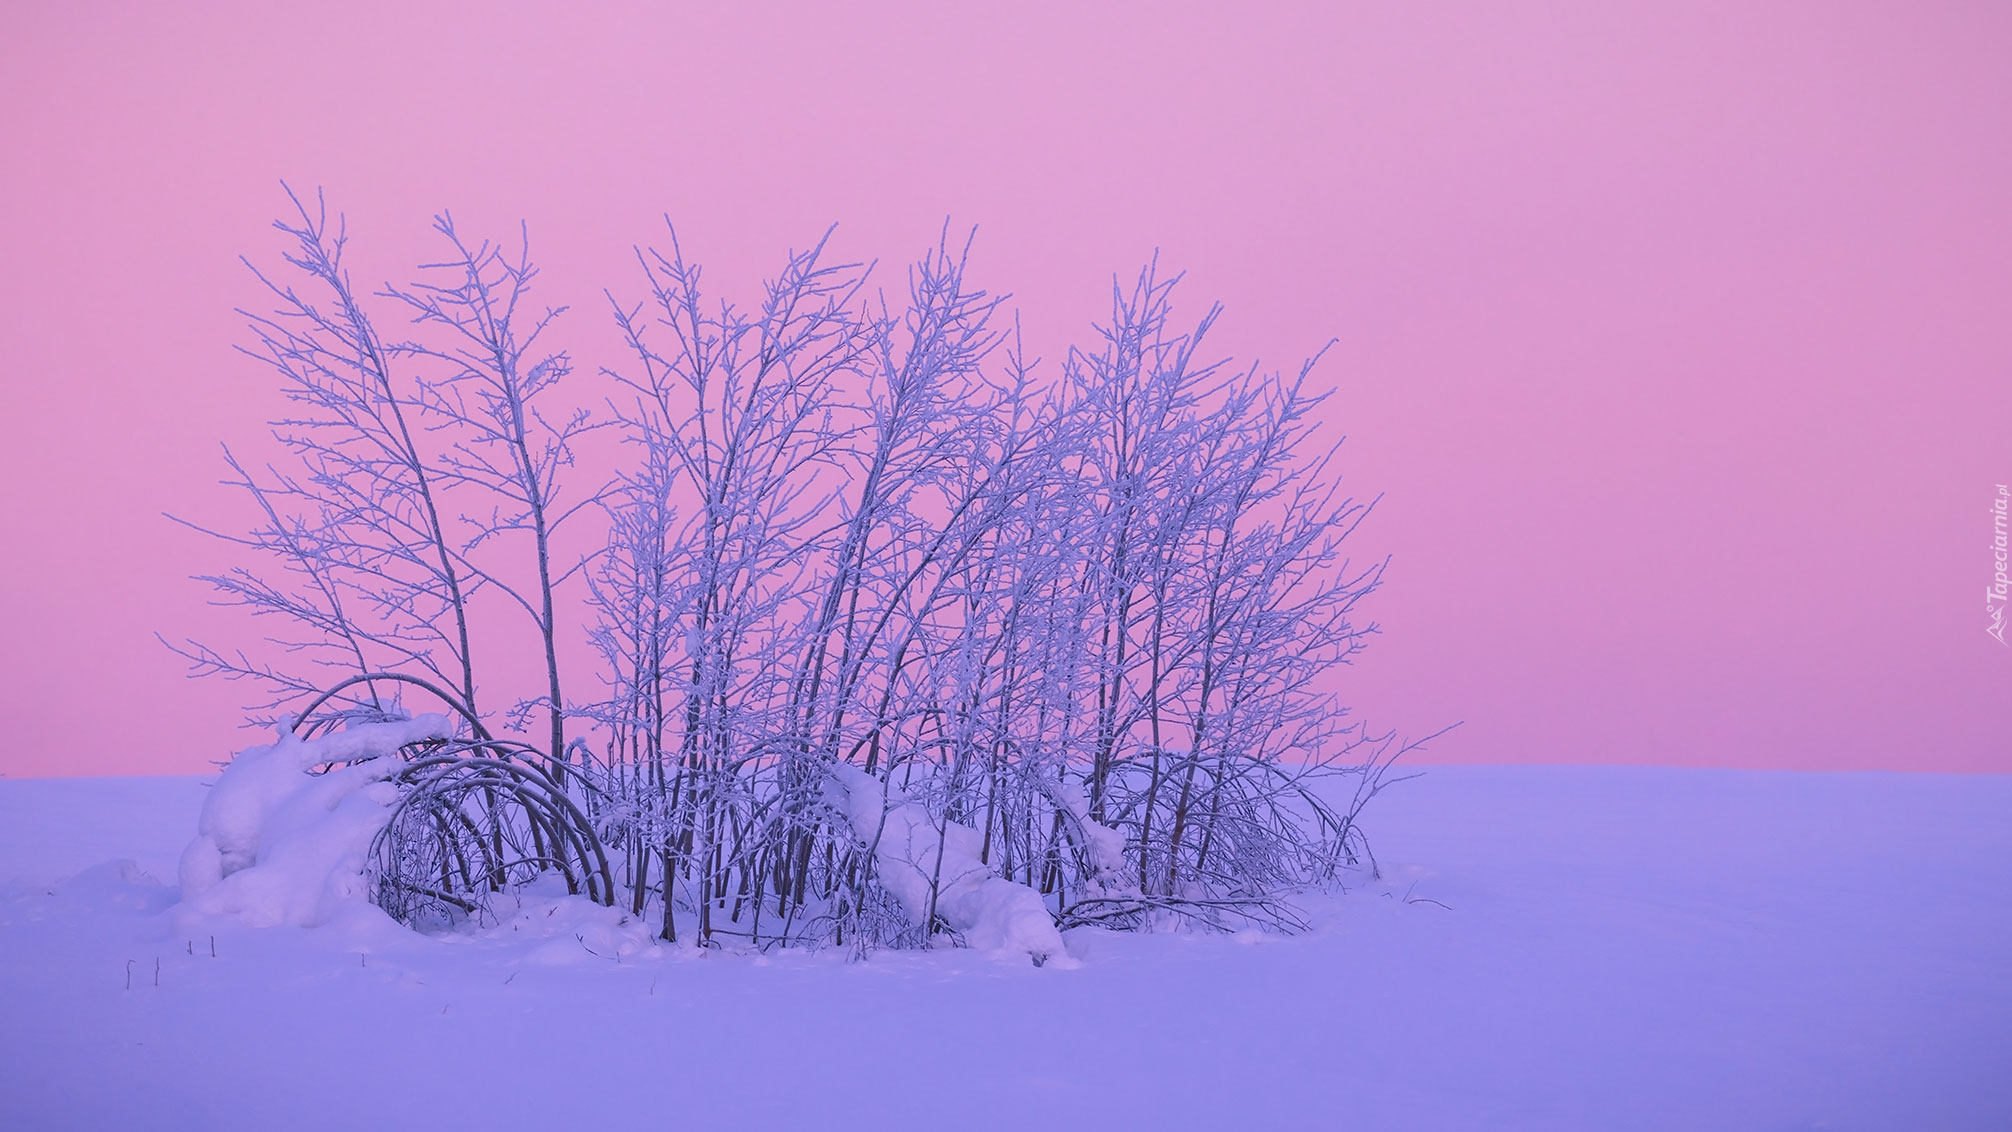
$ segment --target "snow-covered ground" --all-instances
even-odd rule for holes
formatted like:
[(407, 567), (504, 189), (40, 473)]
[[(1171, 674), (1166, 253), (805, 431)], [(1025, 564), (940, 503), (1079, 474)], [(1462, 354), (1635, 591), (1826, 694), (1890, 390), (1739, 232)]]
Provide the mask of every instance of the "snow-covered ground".
[(513, 927), (478, 939), (437, 939), (350, 923), (310, 930), (230, 928), (196, 939), (167, 907), (205, 789), (201, 779), (0, 780), (0, 1128), (1159, 1128), (2012, 1129), (2012, 777), (1516, 767), (1436, 769), (1383, 795), (1367, 817), (1386, 879), (1311, 902), (1316, 929), (1302, 937), (1070, 934), (1075, 968), (1012, 963), (969, 952), (745, 956), (635, 947), (635, 936), (563, 902), (533, 906)]

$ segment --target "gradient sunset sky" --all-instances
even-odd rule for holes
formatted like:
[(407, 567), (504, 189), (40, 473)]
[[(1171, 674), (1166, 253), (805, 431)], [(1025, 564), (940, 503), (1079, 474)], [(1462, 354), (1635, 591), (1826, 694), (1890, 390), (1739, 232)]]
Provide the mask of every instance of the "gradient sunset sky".
[(153, 634), (228, 642), (256, 634), (186, 577), (231, 564), (224, 548), (167, 522), (164, 511), (223, 521), (219, 441), (250, 448), (281, 404), (270, 376), (231, 350), (259, 293), (237, 256), (276, 263), (282, 178), (347, 212), (359, 281), (409, 277), (435, 210), (490, 234), (529, 222), (547, 301), (574, 304), (565, 332), (586, 373), (616, 359), (600, 288), (635, 291), (631, 245), (660, 239), (665, 213), (712, 278), (746, 288), (835, 221), (840, 252), (897, 266), (932, 241), (945, 218), (979, 226), (975, 277), (1014, 296), (1032, 344), (1051, 360), (1107, 308), (1110, 280), (1153, 254), (1187, 273), (1184, 310), (1225, 302), (1220, 348), (1285, 368), (1337, 337), (1320, 372), (1354, 492), (1381, 496), (1359, 553), (1394, 560), (1371, 612), (1384, 629), (1344, 686), (1370, 722), (1417, 734), (1463, 719), (1433, 760), (1658, 763), (1813, 769), (2012, 770), (2012, 650), (1986, 635), (1992, 498), (2012, 464), (2012, 7), (1990, 3), (1038, 5), (754, 5), (732, 17), (669, 5), (382, 4), (7, 4), (0, 24), (0, 714), (0, 774), (195, 772), (255, 738), (237, 728), (244, 688), (191, 682)]

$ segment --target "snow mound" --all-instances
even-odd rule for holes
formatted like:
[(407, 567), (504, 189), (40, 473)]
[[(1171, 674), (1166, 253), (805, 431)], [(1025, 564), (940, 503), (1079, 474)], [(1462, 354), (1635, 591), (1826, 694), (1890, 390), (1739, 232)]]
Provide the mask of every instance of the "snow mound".
[(1085, 895), (1114, 896), (1136, 895), (1137, 887), (1132, 883), (1130, 870), (1125, 853), (1126, 839), (1124, 833), (1091, 819), (1088, 799), (1079, 784), (1061, 782), (1049, 786), (1048, 792), (1052, 800), (1067, 813), (1091, 868), (1087, 879)]
[(598, 904), (585, 896), (567, 893), (560, 878), (549, 874), (510, 892), (511, 908), (498, 908), (498, 923), (471, 936), (518, 941), (532, 946), (525, 958), (531, 963), (547, 966), (563, 966), (604, 961), (620, 962), (631, 958), (658, 955), (661, 949), (653, 926), (624, 910)]
[(146, 915), (158, 913), (174, 902), (173, 890), (129, 857), (103, 862), (62, 879), (47, 889), (53, 906), (65, 912), (102, 915), (108, 912), (130, 912)]
[(928, 916), (934, 878), (935, 912), (975, 949), (996, 954), (1027, 955), (1038, 965), (1075, 966), (1039, 892), (998, 876), (991, 865), (981, 860), (982, 838), (978, 831), (952, 821), (940, 827), (924, 807), (896, 793), (890, 799), (885, 783), (857, 767), (840, 763), (830, 767), (831, 798), (866, 844), (874, 847), (879, 879), (915, 924), (923, 924)]
[[(316, 739), (301, 739), (284, 720), (275, 743), (241, 751), (224, 770), (202, 805), (197, 835), (180, 857), (179, 878), (183, 907), (197, 915), (231, 917), (253, 927), (318, 926), (368, 899), (364, 871), (370, 844), (389, 818), (398, 793), (388, 779), (401, 765), (393, 755), (409, 743), (453, 737), (453, 725), (445, 715), (430, 714), (403, 721), (361, 724)], [(348, 763), (318, 776), (310, 771), (329, 763)]]

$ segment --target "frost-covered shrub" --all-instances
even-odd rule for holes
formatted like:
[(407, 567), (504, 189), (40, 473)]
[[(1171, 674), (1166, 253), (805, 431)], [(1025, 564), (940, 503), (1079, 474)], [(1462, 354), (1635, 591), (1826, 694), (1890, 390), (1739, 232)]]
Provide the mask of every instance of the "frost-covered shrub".
[[(1355, 615), (1383, 563), (1351, 564), (1342, 547), (1368, 509), (1341, 493), (1305, 379), (1233, 368), (1203, 353), (1216, 309), (1184, 328), (1174, 321), (1173, 280), (1149, 267), (1114, 299), (1094, 342), (1044, 372), (1001, 327), (1000, 300), (968, 285), (965, 248), (944, 243), (911, 266), (899, 301), (871, 292), (866, 268), (830, 262), (823, 243), (792, 256), (747, 310), (703, 297), (700, 270), (678, 250), (640, 252), (642, 296), (613, 307), (628, 359), (607, 364), (600, 389), (575, 389), (568, 355), (545, 344), (557, 311), (531, 312), (532, 264), (436, 224), (451, 250), (444, 276), (374, 297), (413, 322), (412, 339), (383, 339), (342, 267), (343, 232), (304, 206), (287, 232), (301, 284), (273, 284), (278, 311), (255, 321), (258, 355), (280, 374), (303, 414), (279, 430), (304, 469), (293, 477), (239, 477), (264, 519), (236, 542), (275, 556), (280, 581), (242, 569), (210, 579), (231, 599), (305, 628), (296, 644), (331, 673), (399, 672), (451, 702), (462, 721), (444, 745), (407, 755), (372, 855), (377, 902), (408, 922), (473, 912), (475, 894), (554, 868), (583, 892), (654, 918), (665, 938), (869, 946), (949, 940), (1046, 959), (1063, 957), (1057, 925), (1139, 926), (1170, 915), (1206, 923), (1293, 922), (1282, 895), (1368, 859), (1356, 818), (1396, 748), (1351, 720), (1334, 695), (1334, 676), (1374, 630)], [(538, 692), (499, 718), (478, 679), (477, 615), (514, 606), (543, 665)], [(285, 701), (313, 693), (318, 678), (191, 646), (199, 670), (262, 679)], [(581, 491), (580, 441), (596, 429), (620, 455), (608, 482)], [(560, 642), (577, 630), (591, 647), (601, 691), (583, 697)], [(525, 814), (578, 812), (570, 832), (496, 815), (499, 790)], [(379, 681), (350, 681), (337, 703), (384, 713)], [(587, 508), (603, 516), (606, 540), (587, 546), (561, 537)]]

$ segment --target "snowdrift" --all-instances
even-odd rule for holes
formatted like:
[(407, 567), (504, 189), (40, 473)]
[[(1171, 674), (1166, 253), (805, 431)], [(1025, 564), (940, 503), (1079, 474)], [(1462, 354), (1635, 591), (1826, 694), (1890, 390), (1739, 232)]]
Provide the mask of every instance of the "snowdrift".
[(978, 831), (956, 822), (939, 822), (918, 804), (858, 767), (840, 763), (831, 766), (832, 800), (874, 854), (880, 882), (899, 902), (913, 923), (924, 927), (932, 910), (974, 949), (994, 954), (1027, 955), (1037, 965), (1074, 965), (1041, 895), (1032, 888), (1000, 877), (991, 865), (980, 859), (984, 839)]
[[(429, 714), (402, 721), (361, 724), (310, 740), (294, 735), (290, 720), (283, 721), (275, 743), (241, 751), (224, 770), (202, 805), (196, 837), (180, 856), (179, 877), (183, 906), (191, 914), (232, 917), (250, 926), (317, 926), (369, 901), (364, 867), (373, 840), (389, 819), (398, 791), (387, 779), (401, 768), (395, 753), (408, 744), (452, 737), (454, 724), (444, 715)], [(344, 764), (318, 776), (313, 769), (332, 763)]]

